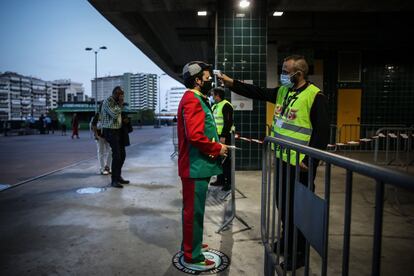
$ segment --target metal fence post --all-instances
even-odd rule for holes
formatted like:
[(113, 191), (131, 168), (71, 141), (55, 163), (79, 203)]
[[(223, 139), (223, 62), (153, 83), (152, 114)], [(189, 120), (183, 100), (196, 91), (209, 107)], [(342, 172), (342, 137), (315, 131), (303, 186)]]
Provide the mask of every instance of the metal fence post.
[(222, 224), (216, 232), (216, 233), (220, 233), (224, 229), (232, 222), (234, 218), (236, 218), (246, 227), (245, 231), (252, 228), (240, 217), (236, 214), (236, 207), (235, 190), (236, 192), (235, 183), (235, 139), (234, 132), (232, 132), (231, 135), (231, 145), (233, 146), (231, 149), (231, 197), (230, 201), (231, 207), (231, 214), (229, 218)]

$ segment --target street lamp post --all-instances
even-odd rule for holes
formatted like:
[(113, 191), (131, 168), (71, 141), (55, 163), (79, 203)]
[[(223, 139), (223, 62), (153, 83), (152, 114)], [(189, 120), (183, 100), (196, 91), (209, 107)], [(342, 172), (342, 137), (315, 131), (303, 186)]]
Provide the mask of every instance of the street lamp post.
[(160, 80), (162, 76), (166, 75), (166, 73), (162, 73), (161, 75), (157, 76), (158, 78), (158, 127), (161, 127), (161, 122), (160, 118), (161, 114), (161, 95), (160, 90), (161, 92), (160, 87)]
[(85, 48), (86, 51), (94, 51), (95, 57), (95, 115), (97, 112), (97, 79), (97, 55), (100, 50), (105, 50), (108, 48), (105, 46), (101, 46), (96, 50), (90, 47)]

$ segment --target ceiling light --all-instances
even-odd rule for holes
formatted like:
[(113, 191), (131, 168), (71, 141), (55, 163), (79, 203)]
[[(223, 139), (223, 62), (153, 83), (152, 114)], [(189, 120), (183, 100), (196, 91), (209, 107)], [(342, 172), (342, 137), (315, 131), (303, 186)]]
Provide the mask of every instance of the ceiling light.
[(198, 11), (197, 14), (199, 16), (206, 16), (207, 15), (207, 11)]
[(279, 11), (275, 11), (273, 14), (273, 16), (282, 16), (284, 12)]
[(246, 8), (249, 7), (250, 3), (250, 1), (244, 0), (243, 0), (239, 2), (239, 6), (242, 8)]
[(241, 17), (245, 17), (245, 14), (243, 13), (238, 13), (237, 12), (236, 17), (240, 18)]

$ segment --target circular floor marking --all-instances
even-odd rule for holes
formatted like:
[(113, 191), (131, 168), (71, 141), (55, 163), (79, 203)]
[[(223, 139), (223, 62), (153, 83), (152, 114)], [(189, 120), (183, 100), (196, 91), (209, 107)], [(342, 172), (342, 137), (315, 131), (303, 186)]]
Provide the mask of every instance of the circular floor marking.
[(86, 188), (82, 188), (77, 190), (76, 192), (80, 194), (93, 194), (105, 191), (107, 189), (105, 188), (88, 187)]
[(205, 271), (198, 269), (192, 268), (185, 265), (183, 261), (183, 252), (181, 251), (174, 255), (172, 261), (174, 266), (179, 270), (185, 273), (195, 275), (200, 275), (215, 274), (225, 270), (230, 264), (230, 260), (226, 254), (214, 249), (210, 249), (206, 252), (202, 252), (205, 258), (213, 261), (217, 264), (215, 267), (209, 270)]

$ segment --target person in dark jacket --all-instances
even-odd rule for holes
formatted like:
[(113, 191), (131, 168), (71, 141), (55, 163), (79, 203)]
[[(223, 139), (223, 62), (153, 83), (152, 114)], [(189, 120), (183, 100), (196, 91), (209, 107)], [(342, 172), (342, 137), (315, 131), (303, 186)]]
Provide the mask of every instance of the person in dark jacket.
[[(233, 122), (233, 107), (231, 103), (225, 99), (224, 95), (225, 95), (224, 89), (219, 88), (212, 89), (213, 98), (215, 103), (212, 107), (213, 114), (215, 121), (217, 129), (217, 134), (219, 135), (220, 143), (228, 145), (231, 145), (231, 133), (234, 129)], [(217, 176), (217, 182), (210, 184), (213, 186), (221, 186), (223, 191), (225, 192), (224, 197), (228, 196), (231, 189), (231, 157), (229, 152), (228, 155), (222, 163), (223, 173)]]
[(103, 134), (105, 138), (110, 144), (112, 152), (112, 162), (111, 169), (112, 173), (111, 178), (111, 186), (115, 188), (123, 188), (122, 184), (129, 184), (131, 181), (124, 179), (121, 175), (122, 167), (125, 160), (125, 149), (122, 132), (122, 115), (121, 115), (124, 104), (124, 92), (120, 86), (116, 86), (113, 90), (112, 95), (105, 100), (102, 105), (101, 120), (103, 130)]
[[(217, 76), (223, 83), (227, 87), (236, 93), (249, 98), (271, 102), (275, 104), (272, 129), (272, 136), (300, 144), (305, 145), (319, 149), (325, 150), (329, 139), (329, 119), (327, 99), (318, 87), (307, 81), (308, 65), (304, 57), (297, 55), (293, 55), (284, 59), (282, 70), (280, 77), (281, 86), (273, 89), (265, 89), (233, 79), (221, 73)], [(288, 235), (288, 246), (284, 246), (284, 237), (280, 241), (280, 245), (281, 251), (287, 250), (288, 257), (281, 265), (282, 267), (286, 266), (287, 270), (293, 270), (292, 258), (293, 238), (293, 217), (296, 162), (296, 153), (291, 150), (290, 160), (287, 159), (287, 155), (278, 153), (278, 159), (282, 159), (283, 180), (282, 181), (282, 208), (280, 211), (282, 218), (283, 229), (289, 224), (289, 233), (282, 232), (282, 236)], [(306, 241), (302, 233), (298, 230), (297, 251), (297, 261), (295, 269), (304, 265)], [(300, 171), (299, 180), (301, 184), (308, 185), (308, 157), (299, 153), (299, 160)], [(285, 218), (286, 192), (286, 187), (290, 185), (289, 203), (289, 217)], [(315, 178), (319, 160), (314, 160), (313, 167), (313, 178)], [(286, 179), (287, 171), (287, 163), (290, 163), (290, 179)], [(277, 167), (277, 174), (281, 173), (278, 165)]]
[(71, 138), (73, 139), (76, 136), (77, 139), (79, 139), (79, 120), (77, 116), (77, 113), (74, 113), (72, 119), (71, 123), (72, 129), (72, 134)]
[(121, 140), (124, 147), (128, 146), (130, 145), (129, 132), (130, 134), (133, 130), (130, 118), (129, 118), (125, 112), (122, 112), (121, 115), (122, 119), (121, 134)]

